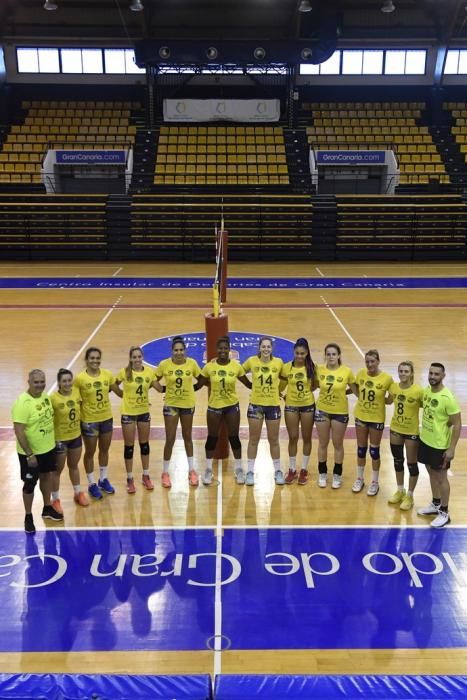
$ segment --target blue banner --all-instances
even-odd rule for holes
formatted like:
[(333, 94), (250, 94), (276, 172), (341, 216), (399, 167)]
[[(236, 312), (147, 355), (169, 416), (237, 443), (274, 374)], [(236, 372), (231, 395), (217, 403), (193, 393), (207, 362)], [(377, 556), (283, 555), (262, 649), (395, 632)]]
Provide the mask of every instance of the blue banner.
[[(275, 278), (233, 277), (228, 280), (228, 289), (315, 289), (319, 290), (334, 289), (410, 289), (467, 288), (467, 277), (451, 277), (289, 277)], [(214, 281), (209, 277), (195, 277), (191, 278), (181, 277), (2, 277), (0, 281), (0, 289), (105, 289), (211, 289)]]
[(417, 528), (224, 528), (219, 570), (214, 527), (202, 529), (68, 530), (50, 529), (30, 538), (22, 532), (0, 531), (0, 589), (2, 601), (0, 652), (114, 650), (196, 650), (214, 648), (216, 572), (219, 571), (223, 649), (322, 649), (465, 648), (467, 644), (467, 616), (464, 608), (467, 589), (467, 528), (452, 528), (436, 532), (428, 526)]
[(354, 151), (347, 150), (327, 151), (319, 150), (316, 155), (316, 161), (318, 165), (381, 165), (385, 163), (385, 151), (366, 151), (362, 150)]
[(120, 164), (124, 165), (126, 162), (126, 151), (122, 150), (107, 150), (56, 150), (56, 164), (71, 164), (86, 165), (90, 164), (97, 165), (111, 165)]

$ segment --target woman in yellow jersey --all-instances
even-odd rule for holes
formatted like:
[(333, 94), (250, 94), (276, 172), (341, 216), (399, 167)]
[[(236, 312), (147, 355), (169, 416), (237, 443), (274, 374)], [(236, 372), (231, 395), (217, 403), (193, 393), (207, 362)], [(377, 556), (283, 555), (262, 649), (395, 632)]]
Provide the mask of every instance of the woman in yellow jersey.
[[(193, 380), (198, 378), (202, 371), (195, 360), (186, 356), (186, 346), (182, 336), (175, 336), (172, 340), (172, 357), (162, 361), (155, 371), (157, 381), (154, 388), (165, 393), (163, 413), (165, 426), (166, 437), (163, 456), (163, 472), (161, 477), (162, 487), (171, 488), (169, 467), (176, 436), (177, 426), (180, 421), (189, 470), (188, 476), (191, 486), (197, 486), (199, 482), (197, 473), (194, 468), (193, 455), (192, 428), (195, 400)], [(164, 379), (164, 386), (159, 383), (160, 379)], [(196, 389), (201, 388), (198, 383)]]
[(82, 453), (82, 443), (80, 423), (80, 411), (81, 397), (77, 388), (73, 386), (73, 375), (70, 370), (61, 368), (57, 373), (57, 382), (58, 389), (51, 395), (51, 401), (54, 413), (54, 430), (56, 443), (57, 471), (52, 474), (52, 490), (51, 495), (52, 505), (59, 513), (63, 513), (59, 493), (60, 477), (64, 467), (67, 462), (70, 478), (74, 492), (74, 500), (78, 505), (85, 506), (89, 504), (88, 498), (80, 486), (79, 461)]
[(351, 369), (347, 366), (341, 364), (341, 348), (335, 343), (328, 343), (324, 349), (324, 355), (325, 363), (317, 366), (316, 373), (316, 380), (319, 387), (319, 394), (316, 407), (315, 418), (319, 441), (318, 452), (318, 485), (322, 488), (327, 487), (327, 456), (329, 442), (331, 438), (334, 449), (334, 462), (332, 488), (337, 489), (341, 487), (344, 455), (344, 438), (349, 418), (349, 412), (347, 394), (356, 392), (355, 378)]
[[(88, 493), (97, 500), (102, 498), (102, 491), (112, 495), (115, 491), (108, 478), (108, 460), (113, 428), (112, 410), (109, 398), (110, 391), (116, 388), (113, 375), (110, 371), (101, 368), (102, 351), (95, 347), (89, 347), (86, 351), (85, 356), (86, 368), (75, 377), (75, 385), (81, 394), (81, 429), (85, 450), (83, 459), (88, 481)], [(94, 476), (94, 456), (98, 446), (99, 472), (99, 477), (97, 485)]]
[(135, 436), (138, 435), (142, 466), (142, 484), (148, 491), (154, 488), (149, 472), (150, 447), (149, 442), (150, 431), (149, 390), (154, 384), (156, 377), (154, 370), (143, 364), (143, 352), (140, 346), (132, 346), (129, 351), (129, 362), (127, 366), (119, 371), (115, 380), (117, 386), (123, 385), (123, 390), (119, 388), (119, 394), (122, 399), (121, 412), (122, 410), (121, 420), (124, 443), (124, 455), (127, 483), (127, 490), (128, 494), (134, 494), (136, 490), (133, 474), (133, 459)]
[(285, 483), (280, 461), (279, 431), (281, 414), (279, 389), (280, 377), (283, 370), (283, 360), (273, 357), (272, 352), (273, 343), (271, 337), (262, 337), (259, 342), (259, 350), (258, 354), (249, 358), (242, 364), (246, 373), (251, 373), (252, 389), (248, 408), (249, 438), (247, 452), (248, 462), (246, 480), (246, 485), (254, 485), (254, 468), (263, 422), (266, 421), (267, 434), (274, 470), (275, 483), (281, 486)]
[(221, 336), (216, 342), (217, 358), (213, 359), (203, 367), (199, 381), (203, 384), (209, 384), (209, 395), (207, 413), (207, 429), (208, 433), (205, 445), (206, 457), (206, 468), (202, 483), (207, 485), (211, 484), (213, 478), (212, 463), (222, 421), (224, 420), (235, 461), (235, 477), (237, 484), (245, 484), (245, 477), (242, 465), (242, 449), (239, 437), (240, 415), (239, 401), (236, 391), (236, 383), (237, 379), (248, 388), (251, 389), (252, 384), (246, 376), (243, 368), (237, 360), (230, 359), (230, 341), (228, 336)]
[(303, 445), (303, 456), (302, 467), (298, 476), (298, 484), (305, 485), (308, 479), (308, 465), (311, 453), (312, 433), (315, 409), (315, 401), (313, 396), (315, 367), (311, 355), (308, 343), (305, 338), (299, 338), (294, 345), (294, 359), (284, 365), (281, 375), (281, 379), (287, 382), (287, 388), (285, 400), (285, 421), (289, 439), (288, 443), (289, 469), (285, 479), (285, 484), (291, 484), (297, 479), (296, 462), (297, 449), (300, 427), (301, 426)]
[[(423, 404), (423, 388), (414, 383), (414, 367), (412, 361), (404, 361), (399, 364), (398, 369), (399, 383), (393, 383), (390, 388), (390, 401), (394, 403), (394, 412), (390, 426), (390, 446), (393, 457), (396, 476), (397, 490), (388, 502), (395, 505), (399, 505), (400, 509), (406, 511), (411, 509), (414, 503), (413, 494), (418, 480), (419, 472), (417, 457), (419, 441), (419, 411)], [(404, 483), (404, 444), (406, 452), (409, 475), (408, 488), (405, 492)]]
[(358, 400), (355, 409), (355, 419), (357, 442), (357, 477), (352, 487), (354, 493), (360, 492), (364, 485), (364, 472), (366, 461), (366, 454), (369, 441), (369, 450), (372, 462), (372, 479), (367, 491), (367, 496), (376, 496), (379, 490), (380, 446), (384, 428), (386, 399), (388, 398), (388, 392), (393, 382), (392, 377), (379, 369), (380, 359), (378, 350), (372, 349), (365, 354), (365, 368), (358, 371), (356, 378)]

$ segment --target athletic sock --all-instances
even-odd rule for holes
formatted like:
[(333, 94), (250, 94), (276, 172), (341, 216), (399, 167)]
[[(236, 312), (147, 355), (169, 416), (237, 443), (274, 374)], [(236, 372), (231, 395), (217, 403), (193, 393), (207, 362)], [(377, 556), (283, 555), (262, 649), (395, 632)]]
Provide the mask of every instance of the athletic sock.
[(168, 473), (169, 470), (170, 460), (163, 460), (163, 471), (164, 473)]

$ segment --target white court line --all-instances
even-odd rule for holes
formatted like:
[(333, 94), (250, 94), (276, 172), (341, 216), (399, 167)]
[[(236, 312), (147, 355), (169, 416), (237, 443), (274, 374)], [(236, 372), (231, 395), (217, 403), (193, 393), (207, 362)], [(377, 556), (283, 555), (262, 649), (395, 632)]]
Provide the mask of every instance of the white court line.
[[(98, 332), (110, 316), (117, 306), (123, 297), (121, 295), (114, 303), (106, 313), (99, 323), (85, 341), (77, 352), (73, 357), (66, 367), (66, 369), (70, 369), (86, 347)], [(53, 393), (58, 387), (56, 380), (47, 391), (49, 395)]]
[(365, 354), (341, 321), (340, 320), (337, 315), (322, 295), (320, 297), (328, 310), (335, 319), (341, 328), (350, 340), (362, 357), (365, 357)]
[(222, 476), (223, 460), (218, 459), (218, 481), (215, 536), (216, 538), (216, 557), (215, 580), (214, 615), (214, 645), (213, 676), (214, 678), (221, 673), (222, 667), (222, 548), (223, 526), (223, 495), (222, 491), (223, 481)]
[(323, 274), (321, 270), (319, 269), (321, 268), (315, 267), (315, 269), (321, 277), (325, 277), (324, 272)]
[[(429, 529), (429, 520), (416, 524), (376, 524), (370, 525), (366, 524), (358, 525), (343, 524), (339, 525), (316, 525), (312, 524), (306, 525), (283, 524), (273, 525), (269, 524), (259, 525), (232, 525), (224, 526), (224, 530), (334, 530), (339, 529), (352, 530), (395, 529), (402, 530)], [(141, 531), (163, 531), (212, 530), (214, 526), (199, 525), (183, 526), (147, 526), (135, 525), (133, 526), (79, 526), (46, 528), (37, 532), (38, 536), (41, 532), (53, 531), (55, 533), (62, 531), (66, 532), (75, 531), (115, 531), (115, 532), (136, 530)], [(8, 527), (0, 527), (0, 532), (19, 532), (24, 534), (24, 529)], [(467, 525), (449, 523), (449, 530), (454, 529), (467, 529)]]
[(112, 275), (112, 277), (116, 277), (123, 269), (123, 267), (119, 267)]

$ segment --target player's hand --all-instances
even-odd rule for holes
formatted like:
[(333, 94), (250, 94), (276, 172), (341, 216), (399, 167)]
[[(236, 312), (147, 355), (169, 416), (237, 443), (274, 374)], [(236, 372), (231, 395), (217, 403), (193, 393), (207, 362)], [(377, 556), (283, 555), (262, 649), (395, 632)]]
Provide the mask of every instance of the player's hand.
[(448, 448), (444, 453), (443, 457), (442, 468), (443, 469), (447, 469), (449, 468), (449, 464), (454, 458), (454, 451), (452, 448)]

